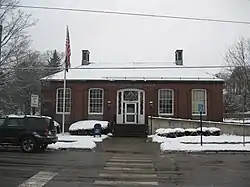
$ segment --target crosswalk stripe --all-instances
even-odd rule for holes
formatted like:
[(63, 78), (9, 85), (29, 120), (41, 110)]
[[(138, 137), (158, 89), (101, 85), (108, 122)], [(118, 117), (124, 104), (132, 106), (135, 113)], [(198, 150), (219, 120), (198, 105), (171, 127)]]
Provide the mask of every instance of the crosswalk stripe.
[(49, 172), (42, 172), (42, 171), (38, 173), (27, 180), (23, 183), (18, 186), (19, 187), (41, 187), (45, 185), (47, 183), (53, 178), (57, 175), (57, 173)]
[(108, 161), (117, 162), (141, 162), (145, 163), (143, 162), (148, 163), (152, 163), (152, 161), (150, 160), (137, 160), (133, 159), (135, 160), (129, 159), (114, 159), (112, 158)]
[(99, 176), (102, 177), (115, 177), (119, 178), (117, 177), (123, 178), (124, 176), (124, 178), (128, 177), (135, 178), (155, 178), (158, 176), (155, 174), (139, 174), (123, 173), (100, 173)]
[(112, 165), (127, 166), (144, 166), (153, 167), (153, 164), (151, 163), (131, 163), (117, 162), (107, 162), (106, 165)]
[(146, 182), (140, 181), (142, 182), (138, 181), (107, 181), (97, 180), (93, 183), (95, 184), (104, 185), (152, 185), (157, 186), (158, 184), (158, 182)]
[(152, 171), (155, 169), (151, 168), (136, 168), (132, 167), (134, 168), (122, 167), (104, 167), (104, 170), (114, 170), (118, 171), (116, 170), (121, 171), (146, 171), (144, 170), (148, 171)]
[(135, 157), (121, 156), (114, 156), (110, 158), (113, 159), (130, 159), (133, 160), (131, 159), (142, 160), (153, 160), (151, 158), (147, 157)]

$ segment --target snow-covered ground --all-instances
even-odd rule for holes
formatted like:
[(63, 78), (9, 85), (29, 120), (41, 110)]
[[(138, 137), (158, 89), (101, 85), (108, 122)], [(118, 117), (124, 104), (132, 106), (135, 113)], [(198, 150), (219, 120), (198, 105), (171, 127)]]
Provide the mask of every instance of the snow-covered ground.
[(48, 148), (51, 149), (67, 149), (71, 148), (80, 149), (92, 149), (96, 147), (96, 143), (94, 142), (101, 142), (106, 138), (109, 136), (105, 135), (100, 136), (102, 137), (84, 136), (74, 136), (67, 133), (63, 134), (58, 134), (58, 139), (59, 141), (57, 143), (48, 145)]
[[(161, 143), (160, 147), (162, 151), (185, 151), (189, 152), (196, 151), (250, 151), (250, 145), (249, 143), (244, 146), (241, 143), (243, 139), (242, 136), (224, 135), (226, 134), (219, 136), (203, 136), (203, 146), (200, 145), (200, 136), (186, 136), (175, 138), (170, 138), (162, 137), (155, 135), (149, 136), (152, 137), (152, 141), (155, 142)], [(246, 137), (246, 142), (250, 142), (250, 137)]]

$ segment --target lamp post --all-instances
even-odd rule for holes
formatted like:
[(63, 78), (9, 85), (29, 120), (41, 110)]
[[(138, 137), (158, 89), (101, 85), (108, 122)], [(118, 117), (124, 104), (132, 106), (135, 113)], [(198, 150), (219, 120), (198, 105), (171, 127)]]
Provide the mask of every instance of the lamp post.
[(153, 105), (153, 101), (151, 101), (149, 102), (150, 110), (150, 122), (151, 132), (150, 130), (151, 136), (153, 132), (152, 129), (152, 119), (153, 111), (152, 113)]

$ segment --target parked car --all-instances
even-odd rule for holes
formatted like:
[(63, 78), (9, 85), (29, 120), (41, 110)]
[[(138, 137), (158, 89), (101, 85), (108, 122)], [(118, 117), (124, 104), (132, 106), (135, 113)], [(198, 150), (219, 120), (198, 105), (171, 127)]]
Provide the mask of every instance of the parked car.
[(58, 138), (56, 135), (56, 128), (54, 125), (53, 119), (51, 118), (40, 116), (30, 116), (28, 115), (22, 116), (11, 115), (0, 119), (0, 145), (5, 145), (20, 146), (23, 152), (33, 152), (39, 150), (43, 150), (47, 148), (48, 144), (52, 144), (57, 142)]

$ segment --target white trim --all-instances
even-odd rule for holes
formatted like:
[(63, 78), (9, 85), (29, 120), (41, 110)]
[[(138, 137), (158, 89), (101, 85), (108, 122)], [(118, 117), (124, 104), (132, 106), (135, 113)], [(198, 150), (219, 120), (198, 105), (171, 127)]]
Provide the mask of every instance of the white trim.
[[(126, 101), (125, 104), (125, 123), (128, 124), (136, 124), (137, 122), (136, 118), (138, 115), (136, 111), (137, 111), (137, 105), (135, 105), (139, 102), (135, 102), (131, 101), (133, 102)], [(127, 105), (129, 104), (133, 104), (134, 105), (134, 109), (135, 111), (136, 112), (132, 113), (127, 112)], [(134, 122), (128, 122), (127, 119), (127, 115), (134, 115), (135, 119), (134, 118)]]
[[(145, 124), (145, 111), (146, 113), (145, 104), (145, 91), (143, 89), (133, 88), (123, 88), (125, 89), (121, 89), (117, 90), (116, 103), (116, 122), (120, 124), (128, 124), (130, 123), (126, 123), (125, 118), (123, 111), (123, 103), (130, 102), (138, 103), (137, 109), (138, 111), (137, 115), (138, 119), (138, 124)], [(127, 91), (137, 91), (138, 93), (138, 100), (136, 101), (124, 101), (124, 92)], [(121, 93), (121, 114), (118, 114), (119, 108), (119, 93)], [(143, 114), (139, 113), (141, 112), (140, 100), (141, 96), (140, 93), (142, 93), (143, 104), (142, 108), (143, 112)], [(132, 123), (135, 124), (137, 124), (137, 120), (136, 123)]]
[[(173, 116), (174, 114), (174, 89), (159, 89), (158, 92), (158, 115)], [(160, 113), (160, 91), (162, 91), (163, 90), (167, 90), (172, 92), (172, 113)]]
[[(63, 112), (58, 112), (58, 92), (59, 90), (63, 90), (65, 89), (63, 88), (57, 88), (56, 95), (56, 114), (63, 114)], [(69, 112), (66, 112), (65, 110), (64, 114), (70, 114), (71, 112), (72, 97), (72, 95), (71, 88), (66, 88), (65, 90), (70, 90), (70, 103)]]
[[(88, 114), (91, 115), (103, 115), (104, 107), (104, 89), (102, 88), (89, 88), (88, 93)], [(102, 112), (100, 113), (96, 113), (90, 112), (90, 91), (92, 90), (101, 90), (102, 92)]]
[(205, 89), (192, 89), (191, 94), (191, 112), (192, 116), (199, 116), (200, 114), (194, 114), (193, 111), (193, 92), (196, 91), (205, 91), (205, 106), (204, 107), (205, 111), (206, 112), (202, 113), (202, 116), (207, 116), (207, 90)]

